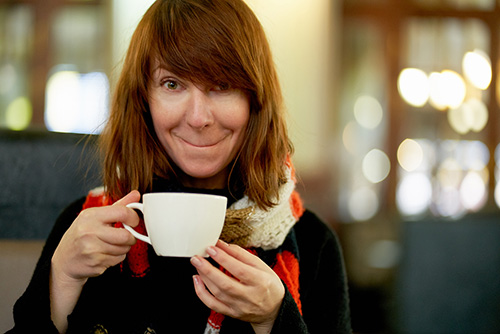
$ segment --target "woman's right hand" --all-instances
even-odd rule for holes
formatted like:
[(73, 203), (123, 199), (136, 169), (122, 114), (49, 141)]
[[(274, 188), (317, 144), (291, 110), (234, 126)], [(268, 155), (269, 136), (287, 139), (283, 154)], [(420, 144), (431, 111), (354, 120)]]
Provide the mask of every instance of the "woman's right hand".
[(127, 253), (136, 240), (126, 229), (112, 227), (114, 223), (119, 222), (134, 227), (139, 224), (139, 216), (131, 209), (126, 207), (126, 204), (140, 201), (140, 193), (134, 190), (118, 201), (110, 206), (91, 208), (82, 211), (64, 235), (54, 253), (51, 264), (50, 285), (51, 311), (52, 319), (60, 332), (65, 332), (67, 325), (66, 317), (71, 313), (88, 278), (101, 275), (108, 268), (118, 264), (124, 260)]

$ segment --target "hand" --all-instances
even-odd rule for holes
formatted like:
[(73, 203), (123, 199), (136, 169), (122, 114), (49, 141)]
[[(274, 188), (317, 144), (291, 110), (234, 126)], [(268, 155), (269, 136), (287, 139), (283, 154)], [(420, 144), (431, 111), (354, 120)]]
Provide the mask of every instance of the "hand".
[(251, 323), (256, 332), (269, 333), (278, 314), (285, 292), (283, 284), (275, 272), (260, 259), (237, 245), (229, 245), (219, 240), (216, 247), (209, 247), (207, 253), (234, 277), (230, 277), (212, 265), (204, 258), (196, 256), (191, 259), (192, 264), (196, 267), (198, 274), (193, 277), (196, 294), (207, 307), (219, 313)]
[(88, 278), (101, 275), (106, 269), (123, 261), (131, 246), (135, 243), (135, 239), (127, 230), (113, 227), (113, 223), (120, 222), (135, 227), (139, 222), (139, 217), (133, 210), (124, 206), (130, 203), (140, 201), (140, 195), (139, 191), (133, 191), (111, 206), (92, 208), (82, 211), (63, 236), (52, 257), (50, 277), (50, 287), (51, 317), (59, 332), (64, 333), (67, 327), (67, 317), (72, 311)]
[(122, 262), (130, 248), (135, 242), (135, 238), (126, 230), (112, 227), (113, 223), (120, 222), (135, 227), (139, 222), (139, 216), (131, 209), (124, 206), (141, 199), (138, 191), (133, 191), (111, 206), (91, 208), (82, 211), (62, 238), (52, 258), (52, 263), (54, 270), (70, 279), (79, 280), (85, 280), (90, 277), (99, 276), (108, 268)]

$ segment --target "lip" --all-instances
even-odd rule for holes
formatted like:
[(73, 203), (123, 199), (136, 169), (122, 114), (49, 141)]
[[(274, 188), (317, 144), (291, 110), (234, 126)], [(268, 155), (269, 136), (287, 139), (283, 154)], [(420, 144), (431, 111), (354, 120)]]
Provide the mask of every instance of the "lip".
[(224, 138), (221, 139), (214, 142), (206, 143), (194, 143), (187, 140), (181, 137), (178, 137), (181, 141), (182, 142), (189, 146), (196, 148), (210, 148), (215, 146), (224, 140)]

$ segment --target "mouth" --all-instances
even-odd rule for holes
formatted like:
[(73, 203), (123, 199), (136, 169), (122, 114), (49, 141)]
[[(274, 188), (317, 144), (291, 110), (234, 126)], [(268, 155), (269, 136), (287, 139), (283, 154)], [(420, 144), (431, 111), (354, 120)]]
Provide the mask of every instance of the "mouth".
[(186, 140), (186, 139), (179, 137), (178, 137), (182, 142), (189, 146), (196, 148), (208, 148), (216, 146), (218, 144), (224, 140), (224, 138), (214, 141), (210, 141), (204, 142), (200, 141), (200, 142)]

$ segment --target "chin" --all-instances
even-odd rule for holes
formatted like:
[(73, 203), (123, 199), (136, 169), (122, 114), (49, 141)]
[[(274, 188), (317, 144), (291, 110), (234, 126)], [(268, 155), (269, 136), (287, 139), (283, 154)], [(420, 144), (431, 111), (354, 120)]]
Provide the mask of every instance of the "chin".
[(194, 185), (196, 184), (198, 188), (224, 188), (227, 182), (227, 178), (223, 172), (223, 168), (207, 168), (207, 165), (203, 165), (197, 167), (193, 166), (183, 169), (184, 173), (186, 174), (188, 183)]

